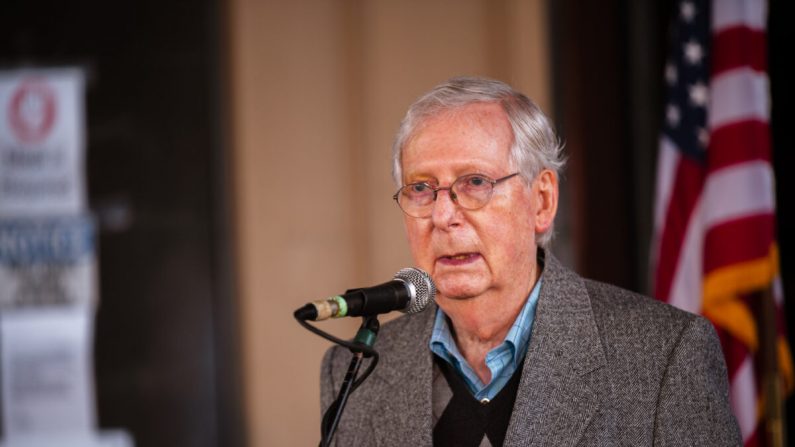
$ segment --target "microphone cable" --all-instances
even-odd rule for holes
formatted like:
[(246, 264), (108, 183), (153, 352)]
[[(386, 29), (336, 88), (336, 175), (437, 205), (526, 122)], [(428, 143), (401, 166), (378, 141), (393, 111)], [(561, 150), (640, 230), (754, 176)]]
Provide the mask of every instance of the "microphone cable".
[[(303, 327), (321, 337), (346, 348), (356, 355), (360, 355), (364, 358), (372, 358), (366, 370), (350, 386), (342, 388), (337, 397), (329, 406), (322, 419), (321, 428), (321, 439), (318, 447), (327, 447), (330, 443), (332, 437), (341, 416), (340, 406), (344, 404), (348, 398), (370, 375), (378, 364), (379, 355), (376, 350), (364, 342), (343, 340), (317, 328), (298, 316), (298, 311), (294, 315), (297, 322)], [(360, 330), (366, 329), (378, 333), (378, 319), (374, 316), (369, 317), (362, 317), (364, 321)], [(368, 323), (375, 324), (375, 328), (364, 328)], [(354, 373), (358, 373), (358, 364)]]

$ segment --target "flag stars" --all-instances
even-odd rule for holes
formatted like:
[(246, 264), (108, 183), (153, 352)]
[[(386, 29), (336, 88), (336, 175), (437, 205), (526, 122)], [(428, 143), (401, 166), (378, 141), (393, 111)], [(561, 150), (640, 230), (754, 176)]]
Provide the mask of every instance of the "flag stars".
[(709, 91), (708, 87), (701, 82), (697, 82), (695, 85), (689, 86), (688, 90), (690, 102), (695, 105), (701, 107), (706, 107), (708, 101)]
[(709, 142), (710, 137), (709, 133), (706, 129), (702, 128), (698, 128), (697, 131), (697, 137), (699, 142), (702, 149), (707, 149)]
[(672, 62), (667, 62), (665, 69), (665, 78), (668, 84), (672, 86), (676, 84), (678, 79), (678, 73), (676, 67)]
[(696, 14), (696, 9), (694, 4), (690, 1), (686, 1), (681, 4), (680, 9), (680, 14), (682, 18), (685, 22), (692, 22)]
[(699, 64), (704, 56), (703, 48), (696, 40), (691, 40), (684, 44), (684, 55), (685, 59), (692, 65)]
[(681, 117), (679, 108), (673, 104), (669, 104), (666, 109), (666, 117), (668, 124), (672, 127), (677, 127), (679, 123)]

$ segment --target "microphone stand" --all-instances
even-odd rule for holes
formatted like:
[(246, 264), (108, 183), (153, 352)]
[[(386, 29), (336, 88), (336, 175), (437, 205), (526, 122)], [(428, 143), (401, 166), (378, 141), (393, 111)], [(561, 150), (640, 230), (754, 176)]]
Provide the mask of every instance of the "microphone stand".
[(372, 347), (375, 341), (380, 325), (377, 316), (362, 317), (362, 323), (352, 343), (347, 346), (352, 354), (351, 360), (343, 382), (337, 397), (329, 407), (324, 415), (321, 426), (321, 436), (320, 447), (327, 447), (331, 445), (331, 441), (338, 425), (349, 396), (354, 386), (355, 380), (364, 358), (372, 356)]

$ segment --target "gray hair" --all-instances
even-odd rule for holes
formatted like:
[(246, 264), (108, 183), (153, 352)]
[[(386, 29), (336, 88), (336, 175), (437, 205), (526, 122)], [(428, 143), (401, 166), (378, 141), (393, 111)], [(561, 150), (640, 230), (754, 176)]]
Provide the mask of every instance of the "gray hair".
[[(512, 129), (513, 141), (510, 150), (512, 163), (519, 171), (526, 184), (530, 185), (542, 169), (549, 169), (558, 176), (565, 162), (562, 153), (562, 146), (551, 123), (537, 105), (526, 96), (501, 81), (471, 77), (456, 77), (439, 84), (412, 104), (401, 122), (393, 144), (393, 178), (398, 187), (402, 185), (402, 174), (401, 157), (403, 149), (428, 119), (449, 111), (475, 103), (499, 103), (506, 113)], [(537, 244), (547, 248), (553, 236), (553, 226), (545, 233), (538, 235)]]

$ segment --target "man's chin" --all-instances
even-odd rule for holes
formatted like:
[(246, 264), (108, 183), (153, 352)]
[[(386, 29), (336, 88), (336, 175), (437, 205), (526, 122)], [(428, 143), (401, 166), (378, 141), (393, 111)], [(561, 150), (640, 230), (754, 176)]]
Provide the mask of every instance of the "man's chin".
[(479, 285), (477, 281), (470, 280), (465, 282), (459, 281), (451, 281), (449, 277), (441, 280), (437, 280), (436, 285), (438, 293), (441, 297), (452, 300), (466, 300), (478, 296), (483, 292), (484, 288)]
[(433, 277), (436, 288), (438, 294), (450, 299), (461, 300), (471, 298), (480, 295), (486, 288), (489, 279), (482, 272), (474, 271), (447, 271), (439, 272), (438, 268)]

